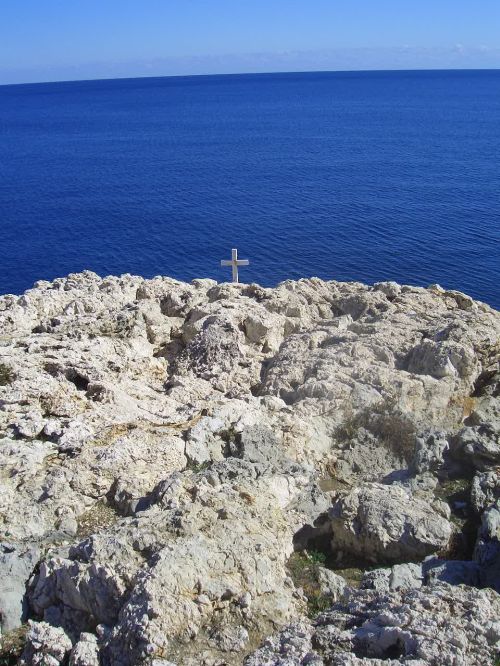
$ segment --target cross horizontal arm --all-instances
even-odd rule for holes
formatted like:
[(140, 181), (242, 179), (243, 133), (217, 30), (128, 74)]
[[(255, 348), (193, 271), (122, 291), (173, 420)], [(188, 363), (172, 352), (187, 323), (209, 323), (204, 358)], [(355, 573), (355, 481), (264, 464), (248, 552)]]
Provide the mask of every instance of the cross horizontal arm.
[(244, 260), (238, 259), (238, 252), (236, 248), (232, 248), (231, 253), (232, 257), (231, 260), (221, 260), (221, 266), (232, 266), (232, 280), (234, 283), (238, 283), (238, 267), (247, 266), (250, 264), (249, 260)]

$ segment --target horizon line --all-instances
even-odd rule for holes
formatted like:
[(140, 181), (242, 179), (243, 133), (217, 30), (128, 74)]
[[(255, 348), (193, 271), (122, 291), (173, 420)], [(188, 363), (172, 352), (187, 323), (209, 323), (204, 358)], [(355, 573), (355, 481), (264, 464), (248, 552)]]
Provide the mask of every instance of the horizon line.
[(163, 79), (177, 79), (219, 77), (250, 76), (296, 75), (301, 74), (319, 74), (380, 73), (403, 72), (493, 72), (500, 71), (500, 67), (487, 67), (483, 68), (473, 67), (464, 67), (458, 68), (454, 67), (396, 68), (368, 69), (337, 69), (333, 70), (327, 69), (323, 70), (319, 69), (259, 72), (201, 73), (191, 74), (177, 74), (105, 77), (74, 79), (59, 79), (44, 81), (30, 81), (10, 83), (0, 83), (0, 88), (6, 87), (47, 85), (59, 83), (63, 84), (100, 82), (121, 80), (123, 81)]

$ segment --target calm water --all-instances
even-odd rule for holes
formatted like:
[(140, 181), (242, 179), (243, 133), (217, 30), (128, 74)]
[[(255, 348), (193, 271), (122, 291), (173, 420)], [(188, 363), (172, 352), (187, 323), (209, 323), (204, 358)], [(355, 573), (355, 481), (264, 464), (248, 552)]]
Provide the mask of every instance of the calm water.
[(373, 281), (388, 279), (424, 285), (434, 282), (461, 290), (500, 308), (498, 277), (500, 258), (500, 71), (284, 74), (164, 78), (8, 86), (0, 87), (0, 293), (23, 291), (39, 278), (47, 279), (88, 268), (102, 275), (112, 273), (165, 274), (187, 280), (200, 276), (228, 279), (231, 272), (218, 266), (234, 246), (252, 264), (241, 272), (243, 281), (272, 285), (283, 279), (315, 275), (329, 279)]

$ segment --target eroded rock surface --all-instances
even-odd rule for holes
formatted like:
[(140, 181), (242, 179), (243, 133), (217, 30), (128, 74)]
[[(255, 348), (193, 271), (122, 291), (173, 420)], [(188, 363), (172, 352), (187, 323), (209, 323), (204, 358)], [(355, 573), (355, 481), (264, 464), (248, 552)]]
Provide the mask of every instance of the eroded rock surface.
[[(284, 282), (273, 289), (200, 280), (187, 284), (167, 278), (106, 277), (87, 272), (36, 285), (22, 296), (0, 297), (0, 512), (1, 524), (0, 621), (4, 632), (31, 617), (23, 663), (119, 664), (238, 665), (262, 640), (290, 622), (298, 622), (247, 663), (350, 663), (379, 658), (394, 644), (416, 663), (434, 663), (436, 645), (421, 646), (419, 623), (436, 623), (455, 640), (464, 665), (495, 653), (495, 628), (474, 634), (471, 621), (446, 619), (453, 598), (469, 610), (473, 598), (479, 607), (477, 623), (486, 627), (499, 602), (495, 592), (477, 591), (475, 584), (499, 589), (498, 466), (500, 315), (458, 292), (381, 283), (374, 286), (309, 279)], [(314, 604), (293, 576), (289, 560), (295, 548), (306, 548), (319, 594)], [(396, 565), (372, 577), (372, 588), (356, 594), (338, 576), (356, 562), (379, 566)], [(303, 618), (336, 601), (337, 606), (316, 625)], [(410, 604), (408, 630), (389, 619), (404, 617), (403, 604)], [(440, 556), (431, 575), (420, 561), (429, 556)], [(443, 586), (443, 581), (468, 583), (466, 588)], [(278, 647), (290, 662), (273, 661)], [(380, 618), (372, 628), (363, 625), (370, 616)]]
[(454, 666), (460, 664), (475, 666), (492, 663), (498, 653), (500, 634), (498, 618), (500, 599), (494, 591), (462, 587), (453, 587), (442, 583), (431, 588), (382, 594), (369, 590), (353, 591), (347, 602), (334, 604), (330, 610), (320, 615), (312, 622), (303, 621), (288, 627), (281, 633), (267, 640), (265, 645), (245, 660), (245, 666), (280, 666), (285, 663), (290, 666), (322, 665), (348, 666), (360, 664), (406, 664)]
[(370, 561), (386, 563), (422, 559), (428, 554), (447, 548), (452, 531), (449, 521), (449, 507), (437, 499), (432, 506), (428, 501), (415, 496), (399, 485), (366, 484), (359, 488), (356, 488), (335, 502), (329, 512), (330, 527), (332, 535), (332, 550)]

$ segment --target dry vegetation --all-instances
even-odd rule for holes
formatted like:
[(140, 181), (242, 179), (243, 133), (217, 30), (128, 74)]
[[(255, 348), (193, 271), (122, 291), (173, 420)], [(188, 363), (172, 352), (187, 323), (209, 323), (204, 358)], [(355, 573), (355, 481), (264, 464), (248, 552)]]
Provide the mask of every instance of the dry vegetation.
[(25, 640), (28, 627), (26, 624), (18, 628), (1, 635), (0, 640), (0, 666), (13, 666), (18, 663), (24, 648)]
[(80, 516), (78, 520), (78, 530), (77, 534), (78, 538), (83, 539), (99, 531), (107, 528), (113, 525), (119, 517), (113, 508), (104, 501), (99, 501), (91, 508)]
[(11, 368), (4, 364), (0, 362), (0, 386), (5, 386), (11, 384), (13, 380), (13, 372)]
[(386, 400), (375, 405), (368, 407), (356, 413), (346, 415), (345, 421), (338, 429), (336, 435), (338, 442), (349, 443), (356, 441), (360, 429), (364, 429), (377, 438), (381, 446), (385, 447), (398, 459), (408, 464), (411, 460), (414, 454), (416, 434), (416, 425), (409, 414), (402, 412), (391, 400)]

